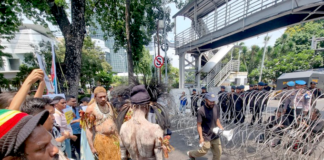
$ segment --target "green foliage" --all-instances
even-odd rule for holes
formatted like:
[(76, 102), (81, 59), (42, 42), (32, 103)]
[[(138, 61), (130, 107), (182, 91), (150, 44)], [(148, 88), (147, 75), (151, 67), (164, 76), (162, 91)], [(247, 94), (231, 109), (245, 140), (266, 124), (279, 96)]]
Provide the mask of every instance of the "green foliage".
[[(312, 50), (310, 50), (311, 44), (311, 40), (313, 36), (318, 37), (324, 37), (324, 32), (323, 28), (324, 24), (324, 20), (320, 20), (318, 21), (314, 21), (289, 27), (281, 37), (277, 39), (275, 45), (272, 47), (268, 46), (266, 54), (262, 79), (264, 81), (275, 81), (281, 74), (286, 73), (293, 72), (299, 70), (306, 70), (323, 66), (323, 60), (324, 52), (318, 52), (316, 53)], [(258, 69), (261, 64), (262, 53), (261, 49), (257, 46), (252, 46), (251, 50), (247, 49), (243, 49), (243, 55), (241, 59), (241, 67), (244, 71), (245, 67), (249, 74), (249, 81), (258, 80), (259, 74)], [(317, 47), (321, 48), (324, 47), (324, 43), (320, 42)]]
[[(18, 28), (21, 24), (21, 20), (16, 13), (19, 12), (18, 8), (16, 7), (17, 5), (14, 1), (10, 0), (2, 0), (0, 3), (0, 24), (1, 22), (0, 29), (0, 34), (2, 39), (6, 40), (10, 40), (15, 37), (14, 36), (15, 32), (19, 31), (18, 30)], [(3, 67), (4, 63), (2, 59), (2, 57), (11, 57), (11, 55), (3, 52), (4, 46), (1, 46), (1, 41), (0, 43), (0, 67)]]
[(10, 84), (9, 86), (10, 82), (10, 81), (4, 77), (4, 75), (0, 73), (0, 94), (1, 92), (1, 88), (11, 89), (10, 88)]
[(152, 66), (153, 62), (152, 56), (150, 55), (149, 50), (148, 50), (143, 47), (142, 55), (143, 55), (141, 59), (138, 60), (140, 61), (133, 62), (136, 64), (134, 68), (134, 72), (137, 74), (143, 74), (143, 76), (147, 77), (151, 77), (152, 75), (152, 69), (150, 69), (154, 66)]
[[(94, 41), (93, 43), (90, 37), (86, 37), (84, 40), (84, 43), (82, 51), (81, 62), (82, 63), (81, 70), (81, 78), (80, 80), (83, 87), (87, 84), (91, 84), (91, 79), (95, 77), (97, 73), (101, 72), (102, 71), (106, 73), (110, 71), (111, 71), (112, 67), (105, 61), (105, 53), (103, 52), (102, 51), (100, 47), (96, 47)], [(46, 65), (47, 73), (50, 73), (50, 71), (52, 60), (52, 54), (51, 43), (42, 41), (39, 45), (40, 49), (40, 54), (44, 56)], [(61, 41), (55, 49), (56, 55), (56, 62), (59, 63), (63, 63), (65, 56), (65, 42)], [(28, 53), (30, 54), (25, 54), (25, 62), (26, 64), (35, 68), (38, 68), (37, 60), (36, 59), (32, 53)], [(56, 67), (59, 68), (59, 66)]]
[(101, 83), (101, 85), (110, 86), (113, 81), (113, 74), (112, 72), (108, 73), (104, 71), (100, 71), (99, 73), (95, 75), (95, 79), (96, 81)]

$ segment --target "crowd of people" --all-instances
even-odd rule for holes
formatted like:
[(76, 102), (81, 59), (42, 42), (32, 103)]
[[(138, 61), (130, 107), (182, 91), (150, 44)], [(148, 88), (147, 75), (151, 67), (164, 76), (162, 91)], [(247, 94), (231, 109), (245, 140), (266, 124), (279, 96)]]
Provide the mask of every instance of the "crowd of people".
[[(171, 147), (168, 141), (171, 135), (169, 118), (164, 106), (157, 103), (157, 99), (164, 93), (155, 86), (134, 85), (128, 87), (126, 94), (112, 94), (112, 86), (106, 91), (105, 87), (97, 86), (93, 91), (93, 98), (87, 97), (82, 98), (78, 105), (78, 98), (72, 95), (56, 96), (52, 99), (47, 98), (43, 95), (45, 87), (44, 78), (44, 73), (39, 69), (35, 69), (27, 78), (18, 92), (5, 92), (0, 94), (0, 159), (10, 160), (21, 159), (33, 160), (38, 159), (44, 160), (51, 159), (65, 160), (70, 159), (98, 160), (161, 159), (168, 156)], [(32, 96), (28, 94), (31, 86), (38, 81), (40, 82), (36, 94)], [(151, 111), (153, 109), (155, 124), (148, 120), (146, 115)], [(68, 110), (72, 111), (70, 116)], [(114, 104), (119, 107), (114, 107)]]
[[(84, 97), (78, 102), (78, 98), (72, 95), (58, 96), (50, 99), (43, 95), (45, 87), (43, 70), (35, 69), (27, 78), (18, 92), (5, 92), (0, 94), (0, 159), (10, 160), (17, 159), (57, 159), (62, 160), (71, 159), (94, 160), (128, 160), (153, 159), (160, 160), (168, 157), (168, 153), (174, 148), (168, 143), (172, 133), (170, 129), (171, 125), (169, 118), (167, 106), (157, 102), (167, 93), (163, 92), (164, 87), (153, 83), (148, 85), (135, 85), (116, 88), (109, 87), (108, 91), (102, 86), (94, 87), (92, 97)], [(303, 139), (303, 144), (297, 137), (285, 144), (286, 148), (292, 148), (292, 150), (300, 150), (304, 153), (310, 153), (319, 139), (313, 137), (323, 132), (324, 124), (320, 112), (316, 107), (316, 100), (322, 96), (320, 89), (316, 89), (316, 84), (312, 83), (310, 88), (306, 88), (306, 82), (302, 80), (287, 83), (287, 88), (279, 92), (271, 91), (271, 88), (261, 81), (256, 85), (250, 85), (249, 90), (245, 91), (243, 86), (231, 86), (231, 92), (226, 92), (226, 87), (222, 86), (219, 94), (208, 93), (206, 87), (202, 88), (201, 95), (194, 88), (191, 98), (192, 115), (197, 117), (197, 126), (200, 148), (186, 153), (191, 160), (203, 156), (211, 149), (214, 160), (220, 160), (222, 153), (222, 147), (219, 134), (215, 133), (214, 128), (225, 129), (221, 123), (239, 125), (247, 122), (252, 127), (258, 124), (266, 124), (265, 133), (260, 135), (258, 142), (263, 143), (271, 138), (271, 144), (275, 146), (283, 141), (280, 137), (287, 135), (295, 137), (294, 133), (302, 133), (299, 137)], [(262, 122), (263, 113), (268, 107), (270, 97), (279, 97), (279, 106), (276, 110), (274, 115), (269, 117), (266, 121)], [(179, 114), (184, 114), (188, 101), (184, 91), (180, 98)], [(28, 94), (31, 86), (39, 80), (37, 92), (32, 96)], [(249, 111), (251, 116), (246, 116)]]

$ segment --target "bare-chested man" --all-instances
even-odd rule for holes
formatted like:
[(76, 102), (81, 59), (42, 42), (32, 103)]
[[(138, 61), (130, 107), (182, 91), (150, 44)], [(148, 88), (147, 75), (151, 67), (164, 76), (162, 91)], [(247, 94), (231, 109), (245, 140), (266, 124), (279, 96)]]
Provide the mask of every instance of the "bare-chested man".
[(163, 160), (162, 151), (162, 147), (163, 131), (159, 125), (151, 123), (145, 118), (149, 111), (150, 96), (146, 90), (144, 85), (138, 85), (133, 88), (131, 92), (131, 100), (133, 113), (131, 118), (126, 122), (122, 124), (120, 131), (120, 138), (121, 156), (122, 160), (127, 160), (129, 154), (131, 159), (136, 160)]
[(116, 114), (113, 109), (113, 108), (107, 101), (107, 94), (106, 90), (102, 87), (97, 87), (94, 91), (94, 98), (89, 104), (86, 111), (86, 133), (90, 148), (93, 154), (100, 160), (120, 160), (120, 151), (118, 134), (117, 129), (115, 122), (116, 118)]

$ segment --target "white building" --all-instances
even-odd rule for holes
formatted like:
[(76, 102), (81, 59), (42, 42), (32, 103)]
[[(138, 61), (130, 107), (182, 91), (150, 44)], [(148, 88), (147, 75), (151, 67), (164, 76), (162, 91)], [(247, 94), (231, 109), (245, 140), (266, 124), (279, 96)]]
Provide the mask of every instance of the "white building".
[[(35, 48), (39, 48), (38, 44), (42, 41), (49, 41), (55, 43), (55, 39), (50, 30), (40, 25), (30, 24), (23, 24), (23, 25), (19, 27), (19, 31), (20, 32), (16, 33), (15, 38), (9, 41), (5, 40), (6, 39), (1, 39), (1, 43), (5, 48), (3, 52), (11, 54), (12, 56), (11, 58), (3, 57), (2, 58), (4, 62), (4, 67), (0, 68), (0, 73), (4, 74), (4, 78), (10, 79), (14, 78), (19, 71), (19, 67), (24, 61), (24, 55), (28, 53), (33, 53), (35, 52)], [(36, 46), (37, 47), (32, 47), (32, 46)]]
[(105, 57), (104, 57), (106, 61), (108, 61), (107, 58), (108, 58), (110, 53), (110, 49), (109, 48), (105, 46), (105, 41), (98, 39), (93, 39), (92, 37), (91, 41), (95, 43), (95, 46), (100, 47), (103, 52), (105, 53)]

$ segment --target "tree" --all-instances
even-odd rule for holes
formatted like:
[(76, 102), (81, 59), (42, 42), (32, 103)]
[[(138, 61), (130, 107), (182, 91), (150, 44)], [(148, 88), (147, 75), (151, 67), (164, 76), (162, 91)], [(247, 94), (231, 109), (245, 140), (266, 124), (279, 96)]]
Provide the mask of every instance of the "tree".
[(4, 88), (10, 89), (9, 83), (10, 81), (4, 77), (4, 75), (0, 73), (0, 94), (1, 92), (2, 94), (2, 90), (1, 89)]
[(113, 74), (112, 72), (108, 73), (104, 71), (100, 71), (97, 75), (96, 73), (95, 79), (96, 81), (101, 83), (101, 85), (103, 85), (110, 86), (113, 81)]
[[(81, 64), (81, 52), (83, 44), (84, 36), (86, 32), (85, 28), (86, 22), (86, 5), (85, 0), (71, 0), (71, 5), (69, 6), (66, 4), (65, 0), (13, 0), (13, 3), (16, 4), (14, 8), (16, 15), (22, 13), (28, 18), (32, 20), (36, 23), (40, 24), (46, 27), (48, 26), (47, 22), (50, 22), (56, 25), (58, 25), (64, 37), (66, 43), (65, 44), (66, 51), (64, 61), (62, 65), (63, 69), (63, 73), (58, 69), (58, 78), (61, 82), (65, 77), (68, 82), (67, 84), (68, 88), (60, 87), (65, 92), (67, 92), (72, 95), (78, 95), (78, 89), (80, 76)], [(65, 10), (70, 7), (71, 11), (71, 21), (69, 21), (69, 16)]]
[[(93, 78), (95, 78), (96, 74), (102, 71), (107, 73), (107, 72), (111, 71), (112, 67), (105, 61), (105, 53), (103, 52), (102, 51), (100, 47), (96, 47), (94, 41), (93, 43), (90, 37), (85, 37), (84, 44), (82, 50), (81, 62), (82, 64), (80, 74), (80, 81), (82, 88), (85, 88), (86, 84), (91, 84)], [(49, 42), (43, 42), (45, 41), (39, 43), (40, 49), (40, 54), (44, 56), (45, 61), (47, 68), (48, 73), (49, 73), (52, 61), (52, 54), (51, 43)], [(64, 62), (65, 56), (65, 42), (66, 41), (62, 40), (55, 49), (56, 51), (56, 60), (59, 64), (55, 67), (59, 70), (61, 69), (60, 64)], [(34, 56), (32, 53), (28, 53), (30, 54), (25, 54), (25, 63), (30, 66), (34, 67), (38, 67), (38, 65)]]
[(144, 84), (148, 84), (149, 81), (152, 77), (152, 67), (153, 62), (152, 57), (149, 52), (149, 50), (148, 50), (143, 47), (143, 49), (142, 53), (143, 57), (137, 61), (133, 63), (137, 65), (134, 65), (134, 70), (137, 75), (139, 74), (143, 74), (143, 80)]
[[(114, 37), (115, 43), (114, 48), (116, 51), (121, 48), (127, 48), (128, 63), (128, 67), (129, 83), (131, 83), (133, 74), (134, 68), (138, 63), (137, 62), (144, 56), (142, 51), (144, 45), (148, 45), (151, 40), (152, 35), (156, 33), (157, 24), (158, 20), (163, 20), (163, 15), (165, 12), (166, 16), (167, 32), (171, 31), (171, 30), (174, 25), (170, 19), (170, 13), (163, 11), (161, 0), (153, 0), (149, 1), (145, 0), (132, 1), (128, 0), (119, 0), (115, 1), (107, 0), (100, 0), (93, 4), (96, 19), (100, 25), (106, 37), (109, 36)], [(184, 3), (180, 0), (171, 0), (167, 3), (176, 2), (180, 8)]]
[[(14, 1), (10, 0), (4, 0), (0, 2), (0, 21), (1, 19), (0, 32), (1, 38), (6, 40), (10, 40), (15, 37), (14, 36), (15, 32), (18, 31), (18, 27), (21, 25), (21, 21), (17, 15), (14, 8), (15, 8), (16, 4)], [(2, 57), (13, 57), (9, 54), (5, 53), (2, 51), (5, 47), (1, 45), (1, 39), (0, 41), (0, 68), (4, 66), (4, 63)]]

